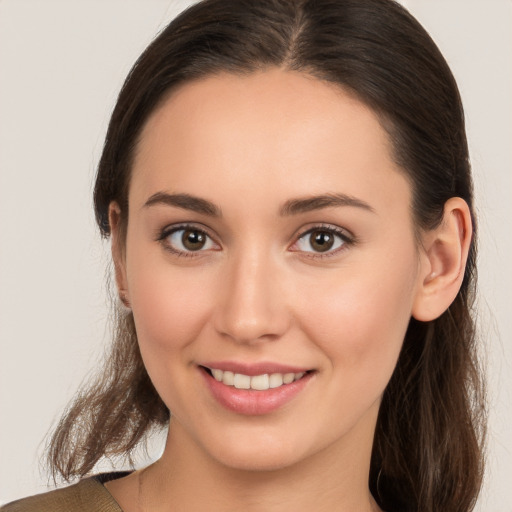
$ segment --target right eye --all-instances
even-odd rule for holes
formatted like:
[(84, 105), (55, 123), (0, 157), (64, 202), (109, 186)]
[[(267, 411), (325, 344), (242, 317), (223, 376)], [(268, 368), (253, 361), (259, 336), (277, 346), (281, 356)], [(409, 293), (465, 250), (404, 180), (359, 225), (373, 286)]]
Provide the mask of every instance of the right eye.
[(159, 238), (166, 248), (172, 252), (180, 255), (191, 256), (195, 253), (219, 248), (205, 231), (192, 226), (180, 226), (171, 229), (167, 229)]

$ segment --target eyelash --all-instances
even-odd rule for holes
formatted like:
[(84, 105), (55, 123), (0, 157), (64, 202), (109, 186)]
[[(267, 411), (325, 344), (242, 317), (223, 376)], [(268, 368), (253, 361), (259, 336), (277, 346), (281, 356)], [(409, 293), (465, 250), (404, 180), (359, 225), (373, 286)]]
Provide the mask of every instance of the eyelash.
[(196, 251), (182, 251), (173, 247), (167, 240), (172, 235), (177, 232), (189, 230), (206, 236), (209, 240), (213, 241), (213, 237), (204, 229), (192, 224), (182, 224), (180, 225), (176, 225), (164, 228), (156, 239), (163, 245), (164, 249), (179, 257), (196, 257), (200, 254), (198, 253), (205, 252), (200, 250)]
[[(320, 259), (332, 257), (345, 250), (350, 246), (356, 243), (355, 237), (347, 232), (347, 231), (336, 226), (330, 225), (320, 224), (314, 226), (299, 234), (296, 239), (293, 245), (295, 245), (302, 239), (315, 232), (326, 233), (333, 235), (341, 240), (342, 245), (334, 250), (329, 250), (325, 252), (306, 251), (302, 251), (306, 254), (308, 258), (316, 259)], [(299, 251), (293, 251), (296, 252), (301, 252)]]
[[(356, 243), (355, 237), (343, 229), (332, 225), (318, 224), (297, 235), (292, 247), (305, 237), (315, 232), (324, 232), (335, 236), (342, 241), (341, 247), (323, 252), (292, 250), (292, 252), (301, 252), (309, 258), (316, 259), (321, 259), (331, 257), (346, 249), (350, 246)], [(160, 232), (157, 237), (157, 241), (163, 245), (164, 249), (179, 257), (197, 257), (205, 250), (189, 251), (183, 251), (175, 248), (166, 240), (172, 235), (181, 231), (189, 230), (205, 236), (215, 244), (217, 245), (212, 236), (205, 230), (193, 224), (183, 224), (167, 227)]]

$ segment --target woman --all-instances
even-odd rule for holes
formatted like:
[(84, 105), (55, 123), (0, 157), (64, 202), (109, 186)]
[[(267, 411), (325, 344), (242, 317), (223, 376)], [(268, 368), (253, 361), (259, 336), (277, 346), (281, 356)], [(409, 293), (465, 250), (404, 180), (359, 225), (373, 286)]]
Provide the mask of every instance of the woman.
[(482, 476), (481, 438), (483, 431), (481, 386), (475, 358), (471, 309), (475, 268), (474, 221), (471, 184), (462, 108), (453, 76), (431, 39), (409, 14), (391, 0), (317, 1), (209, 1), (197, 4), (173, 21), (142, 55), (126, 81), (111, 120), (95, 186), (96, 219), (104, 236), (111, 236), (120, 301), (117, 336), (111, 357), (100, 380), (78, 398), (56, 430), (50, 449), (51, 467), (67, 479), (86, 476), (102, 456), (128, 454), (153, 427), (170, 426), (164, 455), (155, 464), (131, 473), (89, 478), (72, 487), (12, 504), (4, 510), (78, 510), (85, 500), (91, 510), (301, 510), (472, 510)]

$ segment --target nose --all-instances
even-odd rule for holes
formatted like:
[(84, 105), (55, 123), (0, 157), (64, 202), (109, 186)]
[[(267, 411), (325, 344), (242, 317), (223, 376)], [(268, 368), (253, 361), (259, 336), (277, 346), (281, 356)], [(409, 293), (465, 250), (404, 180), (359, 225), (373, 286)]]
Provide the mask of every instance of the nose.
[(238, 255), (232, 255), (231, 261), (227, 262), (225, 270), (219, 277), (221, 281), (214, 321), (216, 331), (239, 343), (251, 344), (260, 342), (264, 340), (276, 340), (284, 334), (290, 325), (290, 315), (285, 298), (283, 278), (283, 270), (268, 251), (257, 249), (249, 249)]

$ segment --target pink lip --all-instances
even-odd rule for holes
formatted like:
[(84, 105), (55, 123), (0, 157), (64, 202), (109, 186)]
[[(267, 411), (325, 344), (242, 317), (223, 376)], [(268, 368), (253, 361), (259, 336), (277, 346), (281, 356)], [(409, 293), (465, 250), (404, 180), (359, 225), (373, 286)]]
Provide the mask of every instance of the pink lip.
[[(262, 391), (238, 389), (232, 386), (226, 385), (212, 377), (205, 369), (198, 367), (199, 370), (210, 392), (220, 405), (229, 410), (239, 414), (248, 415), (261, 415), (268, 414), (275, 411), (294, 399), (307, 385), (314, 376), (315, 372), (307, 373), (300, 379), (286, 385), (275, 388)], [(270, 373), (266, 372), (257, 372), (251, 375), (258, 375), (262, 373)], [(288, 373), (280, 371), (273, 371), (271, 373)]]
[(199, 366), (204, 366), (213, 369), (219, 369), (223, 371), (229, 371), (246, 375), (251, 376), (276, 373), (297, 373), (306, 372), (312, 368), (306, 368), (293, 366), (270, 362), (247, 363), (232, 361), (216, 361), (214, 362), (201, 362)]

